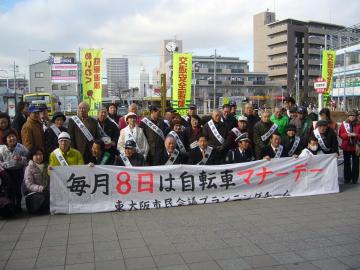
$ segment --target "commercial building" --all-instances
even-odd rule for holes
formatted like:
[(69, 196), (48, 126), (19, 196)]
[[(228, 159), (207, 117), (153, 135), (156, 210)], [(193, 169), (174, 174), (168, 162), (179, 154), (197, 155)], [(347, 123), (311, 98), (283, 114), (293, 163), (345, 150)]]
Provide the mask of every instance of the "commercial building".
[(230, 100), (243, 101), (248, 100), (258, 105), (262, 104), (267, 100), (272, 100), (281, 99), (282, 93), (281, 88), (275, 83), (270, 81), (266, 72), (250, 72), (248, 62), (249, 61), (241, 60), (237, 57), (230, 57), (200, 56), (193, 56), (193, 79), (192, 100), (201, 107), (200, 111), (208, 112), (214, 105), (214, 99), (216, 108), (222, 105), (221, 101), (225, 99)]
[(78, 103), (78, 81), (79, 83), (78, 74), (78, 63), (76, 59), (76, 53), (70, 52), (55, 52), (50, 54), (48, 59), (38, 62), (30, 64), (29, 77), (30, 75), (30, 92), (42, 92), (51, 93), (60, 97), (59, 98), (61, 103), (61, 110), (65, 111), (66, 110), (76, 111), (76, 107)]
[(126, 58), (107, 58), (106, 60), (107, 72), (107, 79), (108, 91), (109, 97), (116, 97), (120, 96), (122, 91), (130, 89), (129, 88), (129, 76), (128, 59)]
[(325, 38), (334, 32), (344, 28), (343, 26), (321, 22), (311, 21), (303, 21), (292, 19), (288, 19), (277, 21), (275, 13), (267, 11), (254, 15), (253, 19), (254, 63), (254, 71), (259, 71), (268, 72), (270, 80), (279, 84), (293, 96), (296, 97), (296, 89), (298, 89), (298, 97), (300, 101), (310, 100), (307, 98), (316, 98), (316, 94), (313, 88), (315, 79), (320, 76), (320, 61), (322, 49), (325, 49)]
[(359, 109), (360, 107), (360, 24), (352, 26), (332, 34), (329, 38), (329, 48), (336, 51), (336, 56), (335, 67), (333, 75), (333, 88), (332, 92), (333, 104), (340, 110), (346, 110), (350, 108)]
[(139, 98), (141, 98), (145, 97), (148, 90), (150, 81), (149, 80), (149, 73), (147, 72), (146, 71), (144, 67), (142, 67), (140, 73), (140, 82), (139, 93)]

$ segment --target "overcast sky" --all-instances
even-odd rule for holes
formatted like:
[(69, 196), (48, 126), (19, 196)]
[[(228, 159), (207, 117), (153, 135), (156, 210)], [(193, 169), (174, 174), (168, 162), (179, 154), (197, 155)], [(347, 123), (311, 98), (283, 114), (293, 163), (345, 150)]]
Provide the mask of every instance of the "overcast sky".
[[(116, 0), (0, 0), (0, 69), (10, 70), (9, 66), (15, 61), (20, 67), (20, 73), (27, 73), (29, 63), (47, 57), (47, 53), (42, 53), (34, 50), (44, 50), (48, 52), (67, 51), (77, 52), (79, 48), (104, 48), (104, 57), (120, 57), (125, 56), (129, 57), (130, 73), (130, 86), (138, 86), (140, 68), (143, 64), (152, 77), (152, 70), (160, 63), (160, 40), (174, 38), (183, 40), (184, 51), (192, 52), (197, 55), (211, 55), (216, 47), (218, 54), (225, 56), (236, 56), (249, 61), (252, 67), (252, 16), (267, 9), (271, 11), (275, 10), (277, 19), (295, 18), (301, 20), (314, 20), (349, 26), (359, 23), (360, 0), (306, 0), (300, 1), (278, 0), (254, 0), (250, 1), (240, 0), (134, 0), (130, 1)], [(6, 74), (0, 70), (0, 76)]]

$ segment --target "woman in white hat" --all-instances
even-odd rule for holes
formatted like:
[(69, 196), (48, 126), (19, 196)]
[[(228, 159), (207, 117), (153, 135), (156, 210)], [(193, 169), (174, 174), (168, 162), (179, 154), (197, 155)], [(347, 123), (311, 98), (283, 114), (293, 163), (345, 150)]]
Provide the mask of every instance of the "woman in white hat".
[(137, 153), (142, 154), (146, 160), (146, 158), (149, 150), (149, 146), (146, 138), (144, 134), (142, 129), (137, 125), (137, 116), (134, 112), (129, 112), (125, 117), (125, 121), (128, 125), (123, 129), (121, 129), (120, 134), (119, 141), (118, 139), (117, 149), (122, 153), (126, 152), (125, 151), (125, 145), (126, 141), (131, 140), (135, 141), (136, 145), (136, 149)]

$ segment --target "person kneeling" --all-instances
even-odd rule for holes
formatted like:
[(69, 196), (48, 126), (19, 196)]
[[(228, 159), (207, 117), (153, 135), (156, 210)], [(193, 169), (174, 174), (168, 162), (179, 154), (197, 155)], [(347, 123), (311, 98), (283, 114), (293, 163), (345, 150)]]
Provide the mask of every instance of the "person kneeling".
[(25, 200), (27, 209), (29, 213), (34, 214), (48, 214), (49, 212), (50, 197), (49, 192), (49, 178), (47, 164), (44, 163), (44, 155), (43, 151), (39, 148), (35, 148), (30, 151), (29, 156), (29, 163), (25, 170), (24, 178), (24, 182), (25, 186), (23, 186), (24, 190)]
[(308, 143), (307, 147), (303, 149), (299, 156), (299, 158), (303, 157), (307, 157), (316, 155), (323, 154), (323, 153), (319, 147), (318, 139), (314, 136), (311, 136)]
[(249, 162), (255, 160), (254, 156), (251, 150), (250, 144), (250, 140), (248, 136), (248, 133), (243, 133), (235, 139), (235, 141), (238, 145), (239, 146), (235, 149), (229, 150), (226, 157), (226, 163), (238, 163)]
[(51, 170), (53, 165), (54, 166), (61, 166), (80, 165), (84, 165), (84, 161), (82, 156), (80, 152), (79, 151), (75, 149), (70, 147), (71, 141), (70, 135), (66, 132), (63, 132), (58, 135), (59, 148), (55, 149), (50, 155), (49, 162), (49, 169)]
[(120, 152), (119, 156), (116, 157), (114, 165), (130, 167), (145, 166), (145, 161), (144, 156), (136, 151), (136, 142), (132, 140), (127, 140), (124, 147), (125, 149), (124, 153)]
[(214, 165), (221, 164), (218, 162), (220, 162), (217, 151), (212, 147), (208, 146), (208, 142), (206, 137), (202, 135), (201, 134), (198, 140), (198, 146), (192, 149), (191, 150), (189, 154), (189, 159), (188, 164), (197, 165)]
[(165, 149), (159, 154), (161, 155), (156, 156), (155, 159), (154, 165), (171, 165), (182, 164), (186, 164), (186, 157), (183, 153), (176, 149), (176, 142), (175, 138), (171, 136), (167, 136), (165, 139), (164, 146), (165, 144)]
[(271, 136), (270, 143), (271, 144), (264, 147), (263, 148), (261, 152), (262, 159), (268, 160), (269, 161), (274, 158), (278, 158), (285, 157), (287, 156), (284, 150), (283, 144), (282, 146), (281, 143), (281, 138), (279, 134), (277, 133), (273, 133)]
[(89, 166), (93, 167), (95, 165), (113, 165), (114, 163), (114, 156), (109, 152), (105, 151), (105, 143), (101, 140), (97, 140), (99, 139), (95, 140), (94, 139), (91, 150), (92, 156), (90, 159), (90, 161)]

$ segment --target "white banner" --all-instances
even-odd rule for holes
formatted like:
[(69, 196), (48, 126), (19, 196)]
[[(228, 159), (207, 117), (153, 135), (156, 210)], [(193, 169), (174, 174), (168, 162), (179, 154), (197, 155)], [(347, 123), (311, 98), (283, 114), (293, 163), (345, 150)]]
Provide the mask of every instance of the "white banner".
[(143, 210), (153, 208), (167, 208), (177, 206), (223, 202), (235, 200), (246, 200), (254, 198), (270, 198), (294, 196), (304, 196), (339, 192), (337, 160), (334, 154), (297, 158), (282, 158), (269, 161), (263, 160), (245, 163), (213, 166), (187, 165), (177, 165), (146, 167), (88, 166), (53, 167), (51, 172), (50, 209), (52, 214), (63, 213), (88, 213), (114, 211), (124, 211)]

